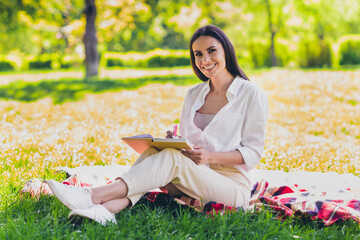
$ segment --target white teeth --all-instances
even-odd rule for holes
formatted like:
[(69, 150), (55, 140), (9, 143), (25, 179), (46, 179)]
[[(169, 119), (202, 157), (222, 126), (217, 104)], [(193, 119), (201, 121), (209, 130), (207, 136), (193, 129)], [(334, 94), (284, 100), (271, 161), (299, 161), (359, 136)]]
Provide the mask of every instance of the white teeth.
[(207, 70), (213, 68), (215, 65), (216, 64), (213, 65), (208, 67), (205, 67), (203, 68)]

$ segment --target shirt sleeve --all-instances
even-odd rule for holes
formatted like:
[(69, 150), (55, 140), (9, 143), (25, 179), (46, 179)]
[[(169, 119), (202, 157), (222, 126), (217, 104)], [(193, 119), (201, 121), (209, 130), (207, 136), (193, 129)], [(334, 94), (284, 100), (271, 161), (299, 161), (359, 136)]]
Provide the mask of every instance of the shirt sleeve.
[(187, 122), (185, 117), (186, 113), (185, 111), (186, 111), (190, 108), (189, 103), (190, 99), (189, 101), (190, 90), (188, 90), (185, 96), (180, 117), (180, 121), (179, 123), (180, 129), (180, 133), (179, 135), (184, 138), (186, 135), (185, 136), (186, 126)]
[[(265, 138), (266, 124), (268, 112), (268, 101), (266, 96), (264, 92), (260, 89), (256, 89), (253, 94), (249, 98), (248, 105), (243, 126), (242, 127), (242, 139), (236, 149), (242, 154), (243, 159), (245, 163), (245, 170), (248, 171), (255, 167), (260, 161), (262, 153), (264, 149), (265, 143)], [(237, 168), (241, 166), (244, 167), (244, 165), (236, 165)]]

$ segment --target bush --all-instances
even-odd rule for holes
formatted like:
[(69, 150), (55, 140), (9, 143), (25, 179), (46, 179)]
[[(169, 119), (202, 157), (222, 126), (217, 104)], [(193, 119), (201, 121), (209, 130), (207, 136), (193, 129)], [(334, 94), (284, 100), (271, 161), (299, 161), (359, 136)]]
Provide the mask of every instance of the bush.
[(140, 68), (149, 67), (163, 67), (186, 66), (190, 66), (190, 58), (187, 50), (166, 50), (157, 49), (145, 53), (133, 52), (124, 53), (108, 52), (103, 55), (103, 59), (101, 61), (103, 66), (110, 67), (118, 66), (123, 67), (142, 67)]
[(83, 60), (77, 56), (70, 55), (66, 55), (60, 58), (60, 68), (65, 69), (73, 68), (77, 68), (81, 66), (83, 62)]
[(248, 48), (250, 53), (252, 64), (253, 62), (253, 67), (258, 68), (265, 67), (269, 67), (273, 64), (271, 64), (271, 60), (269, 48), (269, 44), (266, 43), (261, 41), (253, 41), (249, 44), (249, 48)]
[(29, 61), (29, 69), (52, 69), (53, 56), (48, 54), (42, 54), (42, 55), (34, 57), (30, 57)]
[(8, 71), (13, 71), (14, 69), (14, 67), (10, 61), (4, 60), (0, 60), (0, 70), (1, 72)]
[(20, 54), (16, 54), (12, 53), (13, 54), (4, 55), (0, 55), (0, 71), (10, 71), (19, 70), (25, 67), (24, 57)]
[(275, 46), (276, 55), (277, 59), (277, 65), (281, 67), (298, 67), (298, 63), (296, 61), (296, 55), (297, 45), (292, 41), (287, 40), (283, 39), (277, 39)]
[[(260, 41), (254, 41), (251, 42), (248, 46), (250, 58), (253, 67), (255, 68), (272, 67), (272, 62), (270, 50), (270, 43), (264, 40)], [(275, 43), (275, 53), (277, 66), (294, 66), (294, 57), (291, 48), (297, 48), (292, 45), (290, 49), (289, 46), (292, 44), (284, 39), (278, 39)]]
[(106, 59), (106, 66), (109, 67), (121, 66), (125, 66), (125, 65), (122, 59), (111, 57), (110, 57)]
[(167, 56), (156, 55), (158, 56), (153, 56), (147, 59), (146, 62), (147, 67), (165, 67), (184, 66), (189, 66), (190, 64), (190, 59), (189, 57), (181, 56), (175, 56), (171, 55)]
[(306, 68), (316, 68), (331, 67), (332, 65), (332, 54), (331, 45), (328, 41), (319, 39), (304, 39), (306, 40), (301, 41), (299, 49), (299, 58), (300, 56), (299, 62), (301, 67)]
[(339, 64), (342, 65), (353, 65), (360, 64), (360, 35), (356, 36), (352, 35), (354, 36), (349, 36), (345, 37), (340, 41), (339, 52)]

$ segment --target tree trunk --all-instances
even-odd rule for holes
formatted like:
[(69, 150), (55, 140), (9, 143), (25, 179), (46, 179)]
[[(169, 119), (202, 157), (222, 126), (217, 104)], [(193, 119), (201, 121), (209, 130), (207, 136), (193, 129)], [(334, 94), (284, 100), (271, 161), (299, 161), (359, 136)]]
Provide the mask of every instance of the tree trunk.
[(86, 73), (86, 77), (96, 76), (98, 75), (99, 59), (97, 48), (97, 41), (95, 23), (96, 15), (96, 11), (95, 0), (85, 0), (85, 7), (84, 12), (86, 16), (86, 26), (85, 33), (83, 39), (83, 40), (85, 47), (85, 55)]
[(269, 25), (268, 25), (271, 36), (271, 40), (270, 38), (271, 43), (269, 51), (270, 51), (271, 60), (272, 66), (277, 66), (277, 60), (275, 52), (275, 36), (277, 33), (273, 24), (272, 17), (272, 11), (271, 7), (270, 0), (265, 0), (267, 13), (268, 17), (268, 21)]
[(271, 32), (271, 42), (270, 51), (272, 66), (277, 66), (277, 60), (275, 52), (275, 38), (276, 32)]

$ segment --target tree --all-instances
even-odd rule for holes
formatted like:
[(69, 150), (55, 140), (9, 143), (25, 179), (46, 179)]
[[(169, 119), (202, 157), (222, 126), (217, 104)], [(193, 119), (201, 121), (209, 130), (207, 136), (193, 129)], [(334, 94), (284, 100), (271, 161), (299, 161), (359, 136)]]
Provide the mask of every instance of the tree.
[(186, 6), (186, 1), (152, 0), (143, 0), (131, 1), (127, 0), (107, 1), (101, 1), (97, 0), (98, 12), (98, 31), (99, 49), (103, 50), (124, 52), (129, 51), (147, 51), (158, 48), (182, 49), (187, 48), (188, 43), (184, 39), (184, 34), (175, 29), (174, 24), (171, 20), (173, 16), (178, 14), (182, 6)]
[(298, 55), (301, 56), (299, 62), (301, 67), (328, 67), (336, 65), (336, 55), (333, 54), (332, 44), (338, 40), (343, 35), (350, 32), (357, 33), (359, 32), (359, 27), (355, 27), (354, 20), (359, 20), (359, 4), (355, 1), (324, 0), (319, 0), (317, 1), (308, 1), (304, 2), (300, 1), (294, 1), (296, 11), (296, 15), (299, 15), (304, 23), (297, 28), (297, 36), (299, 36), (301, 41), (299, 47)]
[(85, 33), (83, 39), (84, 44), (85, 48), (85, 57), (86, 73), (86, 77), (97, 76), (98, 74), (99, 61), (99, 57), (97, 49), (97, 40), (95, 23), (97, 10), (96, 12), (96, 9), (95, 0), (85, 0), (85, 7), (84, 12), (86, 16), (86, 24)]
[[(278, 33), (284, 24), (283, 11), (284, 13), (283, 9), (285, 5), (285, 0), (274, 1), (268, 0), (264, 0), (265, 7), (267, 18), (267, 22), (268, 30), (270, 34), (270, 45), (269, 49), (271, 60), (271, 65), (273, 66), (278, 66), (275, 48), (275, 38)], [(275, 11), (274, 9), (278, 10), (277, 11), (277, 15), (275, 15)]]
[(276, 28), (273, 22), (272, 11), (272, 7), (270, 1), (271, 0), (264, 0), (265, 2), (267, 15), (268, 19), (268, 23), (269, 31), (271, 35), (270, 42), (271, 42), (270, 47), (270, 51), (272, 66), (277, 66), (277, 61), (275, 53), (275, 35), (277, 34), (278, 30), (278, 28)]

